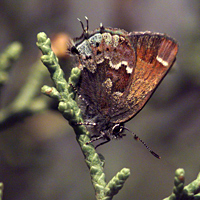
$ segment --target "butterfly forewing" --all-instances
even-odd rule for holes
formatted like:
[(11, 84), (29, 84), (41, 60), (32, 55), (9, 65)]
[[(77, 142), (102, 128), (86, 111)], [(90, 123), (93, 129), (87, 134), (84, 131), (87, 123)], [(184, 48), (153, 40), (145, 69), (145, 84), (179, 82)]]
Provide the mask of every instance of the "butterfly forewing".
[(116, 123), (124, 122), (130, 119), (135, 115), (141, 110), (166, 74), (172, 65), (175, 60), (178, 49), (178, 45), (173, 39), (166, 36), (162, 34), (152, 33), (146, 33), (140, 32), (142, 33), (133, 34), (130, 36), (133, 46), (136, 51), (136, 55), (137, 59), (135, 68), (131, 78), (131, 85), (128, 89), (128, 94), (125, 98), (127, 102), (124, 105), (128, 104), (130, 109), (127, 112), (117, 113), (117, 116), (112, 116), (112, 121)]

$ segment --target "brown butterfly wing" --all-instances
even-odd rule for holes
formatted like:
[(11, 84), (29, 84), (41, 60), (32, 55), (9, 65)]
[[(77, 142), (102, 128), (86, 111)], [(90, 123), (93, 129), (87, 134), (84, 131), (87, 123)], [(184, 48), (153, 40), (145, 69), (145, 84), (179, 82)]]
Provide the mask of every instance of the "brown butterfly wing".
[(173, 39), (163, 34), (147, 32), (134, 32), (129, 34), (129, 38), (136, 52), (136, 65), (131, 75), (131, 80), (129, 85), (123, 95), (119, 101), (118, 109), (115, 109), (116, 113), (111, 113), (111, 121), (114, 123), (118, 123), (125, 122), (129, 120), (139, 112), (147, 102), (161, 81), (165, 76), (175, 61), (178, 50), (178, 46), (177, 42)]

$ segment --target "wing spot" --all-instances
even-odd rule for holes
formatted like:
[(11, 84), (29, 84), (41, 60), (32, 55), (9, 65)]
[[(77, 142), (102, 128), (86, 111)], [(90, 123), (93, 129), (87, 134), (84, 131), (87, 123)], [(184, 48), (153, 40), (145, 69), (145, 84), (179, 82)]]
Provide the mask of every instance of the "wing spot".
[(156, 58), (158, 62), (160, 62), (163, 66), (167, 67), (169, 64), (169, 63), (161, 58), (162, 57), (157, 56)]
[(130, 74), (132, 73), (133, 69), (134, 68), (130, 68), (128, 65), (126, 68), (127, 73)]

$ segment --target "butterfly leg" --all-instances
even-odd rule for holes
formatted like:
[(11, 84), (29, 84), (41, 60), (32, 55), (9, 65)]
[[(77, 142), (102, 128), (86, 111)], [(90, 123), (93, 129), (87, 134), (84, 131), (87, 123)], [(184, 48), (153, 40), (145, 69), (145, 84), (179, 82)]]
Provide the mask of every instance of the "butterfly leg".
[(97, 136), (98, 135), (94, 135), (92, 136), (90, 141), (85, 144), (89, 144), (93, 142), (101, 139), (105, 139), (107, 141), (102, 142), (95, 147), (95, 149), (100, 146), (104, 144), (109, 142), (111, 140), (110, 137), (109, 137), (103, 132), (101, 132), (101, 135)]
[(98, 147), (107, 143), (111, 140), (110, 138), (106, 138), (106, 141), (103, 142), (99, 144), (94, 148), (97, 149), (97, 147)]

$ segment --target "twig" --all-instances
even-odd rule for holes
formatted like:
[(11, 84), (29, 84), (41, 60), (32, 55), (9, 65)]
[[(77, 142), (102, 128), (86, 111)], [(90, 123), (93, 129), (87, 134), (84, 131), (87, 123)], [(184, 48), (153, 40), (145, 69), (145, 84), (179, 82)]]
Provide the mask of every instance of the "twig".
[(75, 125), (76, 123), (83, 122), (81, 115), (81, 111), (74, 99), (75, 94), (73, 89), (71, 88), (70, 83), (71, 83), (75, 86), (78, 82), (81, 71), (76, 67), (72, 69), (70, 77), (68, 83), (66, 80), (63, 72), (58, 63), (58, 59), (55, 55), (51, 49), (51, 41), (47, 37), (45, 33), (39, 33), (37, 37), (38, 39), (37, 45), (44, 55), (40, 58), (49, 71), (52, 79), (54, 81), (55, 87), (43, 86), (42, 88), (42, 92), (47, 95), (58, 100), (59, 104), (58, 108), (63, 115), (69, 122), (72, 126), (76, 134), (76, 138), (78, 142), (85, 157), (85, 161), (90, 171), (91, 178), (95, 191), (96, 199), (100, 200), (104, 199), (105, 200), (112, 199), (115, 194), (121, 189), (125, 181), (130, 175), (130, 170), (125, 168), (123, 169), (107, 184), (105, 180), (105, 175), (103, 171), (103, 159), (99, 156), (95, 150), (94, 146), (91, 144), (86, 145), (86, 143), (90, 141), (90, 135), (85, 126), (81, 125)]
[(198, 174), (197, 179), (192, 182), (186, 186), (184, 187), (185, 176), (185, 172), (184, 169), (178, 168), (175, 173), (174, 184), (176, 186), (174, 186), (172, 194), (168, 197), (163, 200), (200, 200), (200, 173)]

